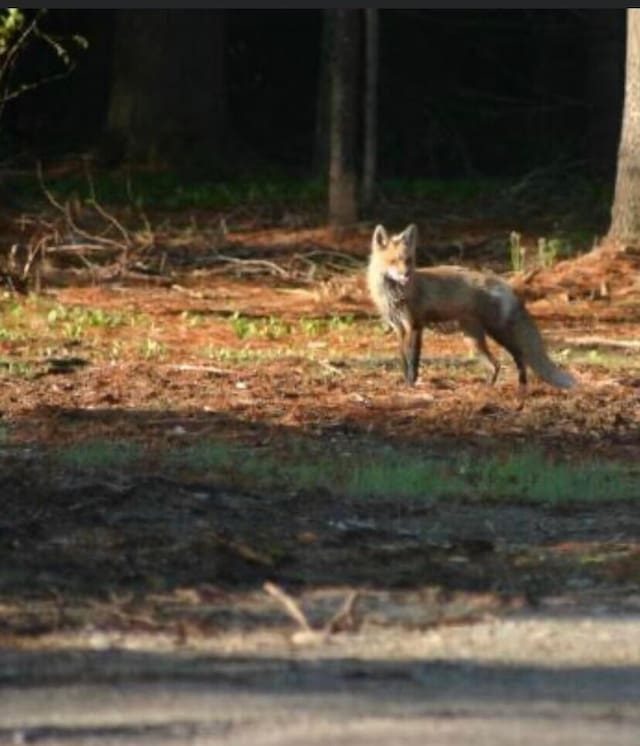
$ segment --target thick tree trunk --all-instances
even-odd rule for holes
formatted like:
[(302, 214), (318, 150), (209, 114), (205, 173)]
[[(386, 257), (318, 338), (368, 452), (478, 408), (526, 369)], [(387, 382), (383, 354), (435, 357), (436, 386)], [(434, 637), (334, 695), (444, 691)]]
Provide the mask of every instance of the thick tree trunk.
[(322, 29), (320, 53), (320, 63), (317, 83), (316, 104), (316, 112), (313, 160), (313, 173), (316, 178), (324, 179), (327, 173), (329, 161), (329, 112), (331, 68), (331, 47), (333, 35), (331, 27), (333, 19), (333, 13), (329, 8), (322, 11)]
[(624, 9), (600, 9), (583, 11), (586, 25), (587, 72), (586, 79), (586, 99), (589, 103), (587, 128), (589, 155), (589, 167), (594, 176), (610, 179), (615, 176), (616, 151), (619, 141), (625, 74), (624, 67), (625, 13)]
[(331, 25), (332, 31), (330, 118), (329, 210), (329, 224), (337, 228), (355, 223), (357, 219), (357, 185), (355, 155), (356, 134), (358, 119), (358, 100), (357, 91), (359, 52), (359, 10), (336, 9), (332, 11), (333, 17)]
[(362, 205), (366, 209), (370, 208), (373, 202), (375, 186), (377, 151), (377, 117), (378, 57), (378, 10), (371, 8), (365, 9), (366, 31), (365, 87), (364, 108), (364, 143), (362, 189)]
[(187, 165), (191, 163), (215, 163), (222, 158), (226, 116), (223, 62), (223, 12), (215, 10), (119, 10), (116, 20), (113, 79), (108, 116), (108, 133), (121, 142), (124, 157), (150, 162), (168, 162), (174, 165)]
[(625, 94), (620, 142), (618, 151), (617, 170), (614, 199), (612, 209), (612, 219), (608, 237), (615, 240), (636, 243), (640, 243), (640, 9), (627, 9), (627, 38)]

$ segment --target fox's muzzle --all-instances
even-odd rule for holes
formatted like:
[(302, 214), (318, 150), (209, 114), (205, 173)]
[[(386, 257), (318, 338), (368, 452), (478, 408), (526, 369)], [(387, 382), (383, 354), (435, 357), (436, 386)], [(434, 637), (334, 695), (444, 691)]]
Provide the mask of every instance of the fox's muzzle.
[(410, 273), (400, 271), (392, 267), (388, 268), (386, 273), (388, 278), (397, 283), (402, 285), (406, 285), (409, 281), (410, 277)]

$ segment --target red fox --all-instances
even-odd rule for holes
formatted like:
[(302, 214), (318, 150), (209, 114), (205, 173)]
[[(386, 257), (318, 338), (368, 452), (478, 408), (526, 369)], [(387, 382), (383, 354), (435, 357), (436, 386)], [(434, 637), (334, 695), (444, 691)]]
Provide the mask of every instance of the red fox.
[(383, 319), (393, 327), (398, 337), (403, 374), (407, 382), (413, 385), (418, 377), (423, 327), (431, 322), (457, 321), (463, 333), (471, 339), (480, 358), (490, 369), (489, 383), (495, 384), (501, 366), (487, 346), (487, 335), (507, 350), (515, 362), (519, 375), (520, 392), (525, 392), (527, 383), (527, 365), (545, 381), (559, 388), (570, 388), (577, 384), (575, 378), (555, 365), (548, 356), (542, 337), (533, 319), (507, 282), (496, 276), (455, 266), (442, 266), (416, 269), (417, 227), (412, 223), (400, 234), (389, 236), (382, 224), (376, 227), (373, 234), (367, 277), (370, 295)]

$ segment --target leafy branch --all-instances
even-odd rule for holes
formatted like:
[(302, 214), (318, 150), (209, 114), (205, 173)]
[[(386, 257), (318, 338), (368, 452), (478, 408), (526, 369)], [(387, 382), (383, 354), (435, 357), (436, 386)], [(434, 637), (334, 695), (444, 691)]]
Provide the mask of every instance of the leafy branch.
[[(41, 26), (42, 19), (46, 13), (46, 9), (39, 9), (30, 20), (17, 8), (0, 9), (0, 116), (6, 103), (42, 85), (67, 76), (75, 69), (77, 62), (68, 49), (69, 41), (77, 48), (84, 49), (88, 48), (88, 40), (79, 35), (63, 38), (54, 36), (44, 31)], [(63, 66), (62, 70), (32, 81), (21, 83), (12, 89), (11, 82), (17, 62), (28, 47), (38, 41), (51, 48)]]

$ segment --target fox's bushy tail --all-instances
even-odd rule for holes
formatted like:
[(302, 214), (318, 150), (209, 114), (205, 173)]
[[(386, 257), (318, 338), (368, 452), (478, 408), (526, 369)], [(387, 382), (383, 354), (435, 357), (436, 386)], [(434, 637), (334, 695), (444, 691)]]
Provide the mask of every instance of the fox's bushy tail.
[(567, 389), (577, 385), (577, 381), (574, 376), (558, 367), (550, 358), (546, 350), (546, 346), (535, 322), (524, 306), (520, 306), (513, 320), (514, 334), (523, 353), (525, 362), (538, 375), (546, 382), (556, 387)]

